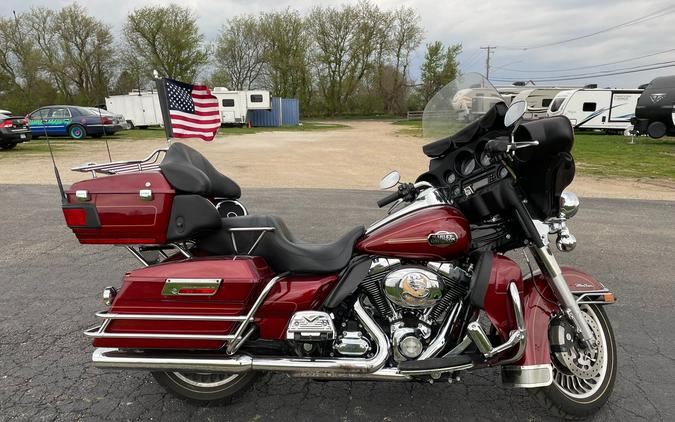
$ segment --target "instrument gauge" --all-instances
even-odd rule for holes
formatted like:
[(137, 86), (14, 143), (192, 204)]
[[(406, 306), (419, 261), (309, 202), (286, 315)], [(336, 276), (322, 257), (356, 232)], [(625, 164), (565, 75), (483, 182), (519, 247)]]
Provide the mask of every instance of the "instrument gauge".
[(459, 168), (460, 173), (464, 176), (467, 176), (471, 174), (476, 168), (476, 160), (472, 157), (468, 157), (463, 160), (462, 161)]
[(489, 154), (487, 152), (483, 151), (480, 155), (479, 161), (480, 159), (480, 164), (485, 167), (489, 166), (491, 163), (491, 158)]
[(456, 181), (456, 177), (455, 173), (451, 172), (448, 172), (446, 175), (446, 182), (449, 184), (451, 184), (455, 182)]

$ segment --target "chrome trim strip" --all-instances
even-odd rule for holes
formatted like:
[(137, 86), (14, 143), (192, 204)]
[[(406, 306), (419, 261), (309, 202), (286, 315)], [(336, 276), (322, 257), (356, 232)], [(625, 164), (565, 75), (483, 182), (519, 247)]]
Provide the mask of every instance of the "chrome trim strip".
[(432, 188), (428, 188), (419, 194), (415, 201), (392, 214), (386, 216), (380, 220), (375, 222), (368, 227), (365, 234), (368, 234), (389, 223), (411, 213), (422, 209), (441, 206), (449, 204), (449, 201), (446, 200), (442, 192), (438, 189)]
[(541, 364), (539, 365), (506, 365), (501, 367), (502, 384), (507, 387), (524, 388), (533, 388), (550, 386), (553, 381), (553, 369), (551, 364)]
[(102, 311), (95, 314), (98, 317), (112, 320), (119, 319), (129, 319), (152, 320), (179, 320), (202, 321), (244, 321), (247, 317), (241, 316), (192, 315), (157, 314), (128, 314), (110, 313), (107, 311)]
[[(212, 296), (216, 294), (222, 282), (222, 279), (207, 279), (185, 278), (171, 278), (166, 279), (161, 294), (164, 296)], [(201, 292), (181, 293), (181, 289), (207, 289), (207, 288), (212, 290), (208, 292)]]
[(103, 325), (99, 326), (93, 327), (83, 332), (85, 336), (93, 338), (131, 338), (154, 339), (165, 339), (188, 340), (211, 340), (226, 341), (235, 339), (233, 335), (208, 335), (186, 334), (169, 334), (147, 333), (111, 333), (102, 331)]

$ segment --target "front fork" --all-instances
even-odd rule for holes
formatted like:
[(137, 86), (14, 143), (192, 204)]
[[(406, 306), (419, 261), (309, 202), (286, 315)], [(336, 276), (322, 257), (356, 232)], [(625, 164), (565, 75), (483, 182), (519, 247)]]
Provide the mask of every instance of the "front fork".
[(580, 337), (580, 343), (583, 348), (595, 348), (595, 338), (586, 320), (583, 316), (580, 308), (574, 296), (571, 292), (554, 255), (553, 255), (547, 243), (543, 246), (530, 245), (530, 249), (541, 269), (547, 276), (551, 287), (560, 301), (568, 318), (572, 321)]

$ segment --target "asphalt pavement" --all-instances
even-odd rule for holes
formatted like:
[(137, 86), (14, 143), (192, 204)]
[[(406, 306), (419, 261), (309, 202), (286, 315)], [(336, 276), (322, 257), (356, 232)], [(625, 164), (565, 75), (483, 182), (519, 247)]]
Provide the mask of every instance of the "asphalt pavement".
[[(100, 370), (90, 366), (91, 345), (81, 332), (96, 323), (94, 313), (102, 308), (99, 299), (102, 287), (119, 284), (124, 272), (138, 264), (122, 247), (80, 245), (64, 224), (55, 187), (0, 185), (0, 420), (182, 421), (191, 420), (284, 421), (515, 420), (552, 420), (524, 390), (501, 388), (498, 370), (488, 369), (462, 375), (461, 384), (439, 384), (351, 382), (321, 382), (290, 378), (284, 375), (263, 375), (250, 390), (228, 403), (201, 407), (179, 400), (166, 393), (147, 372)], [(647, 420), (675, 421), (675, 286), (675, 203), (669, 202), (591, 199), (582, 200), (580, 212), (568, 225), (579, 241), (575, 252), (557, 255), (562, 263), (576, 265), (597, 277), (615, 292), (619, 301), (607, 309), (615, 330), (619, 351), (619, 369), (616, 387), (608, 404), (592, 420), (602, 421)], [(374, 204), (383, 194), (379, 192), (335, 190), (253, 189), (245, 192), (244, 199), (252, 212), (278, 214), (301, 239), (313, 242), (329, 242), (356, 225), (369, 224), (383, 214)]]

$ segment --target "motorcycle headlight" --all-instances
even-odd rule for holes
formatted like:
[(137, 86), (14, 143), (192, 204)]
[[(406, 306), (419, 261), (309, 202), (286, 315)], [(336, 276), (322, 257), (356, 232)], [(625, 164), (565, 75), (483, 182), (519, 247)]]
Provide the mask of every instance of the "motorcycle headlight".
[(570, 192), (562, 192), (560, 199), (560, 212), (566, 219), (570, 219), (577, 214), (579, 206), (580, 202), (578, 197), (574, 193)]

